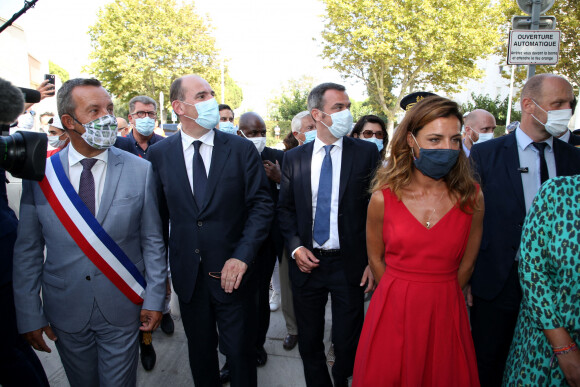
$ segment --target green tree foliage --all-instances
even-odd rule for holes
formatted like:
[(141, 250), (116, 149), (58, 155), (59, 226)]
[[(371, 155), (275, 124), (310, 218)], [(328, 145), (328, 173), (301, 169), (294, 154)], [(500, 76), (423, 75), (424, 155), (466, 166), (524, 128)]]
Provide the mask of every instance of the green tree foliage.
[[(559, 74), (567, 78), (576, 88), (580, 88), (580, 43), (578, 39), (578, 34), (580, 30), (580, 8), (578, 0), (556, 0), (551, 9), (547, 11), (547, 15), (555, 16), (557, 21), (557, 29), (561, 31), (560, 51), (558, 64), (554, 66), (536, 66), (536, 74), (549, 72)], [(502, 26), (502, 30), (504, 34), (504, 44), (497, 49), (497, 53), (507, 59), (507, 47), (509, 30), (511, 29), (511, 20), (512, 16), (525, 15), (519, 8), (515, 0), (500, 0), (502, 12), (501, 20), (506, 20)], [(521, 87), (527, 78), (527, 72), (528, 66), (518, 66), (515, 75), (515, 84)], [(503, 73), (504, 78), (510, 78), (512, 72), (508, 71)]]
[[(470, 112), (477, 109), (483, 109), (491, 113), (495, 117), (497, 125), (506, 125), (507, 113), (509, 99), (506, 95), (505, 99), (501, 99), (501, 97), (497, 96), (493, 99), (488, 95), (476, 95), (475, 93), (471, 93), (471, 97), (473, 101), (470, 101), (462, 105), (462, 110), (465, 112)], [(514, 110), (515, 103), (512, 103), (511, 117), (510, 121), (521, 121), (521, 112)]]
[(63, 83), (69, 80), (70, 78), (69, 72), (55, 63), (49, 60), (49, 73), (57, 75)]
[(210, 26), (207, 21), (197, 14), (193, 3), (179, 2), (175, 0), (114, 0), (99, 11), (97, 22), (89, 30), (93, 52), (89, 55), (93, 62), (84, 70), (92, 74), (103, 83), (105, 87), (123, 103), (127, 103), (133, 96), (144, 95), (157, 99), (160, 91), (165, 94), (166, 108), (169, 107), (169, 89), (173, 80), (186, 74), (197, 74), (204, 78), (216, 89), (219, 84), (220, 74), (214, 38), (209, 35)]
[[(233, 109), (237, 109), (241, 104), (243, 100), (243, 94), (242, 90), (235, 82), (226, 72), (224, 77), (225, 97), (225, 104), (229, 105)], [(216, 95), (215, 97), (218, 102), (221, 103), (221, 84), (216, 84), (218, 85), (213, 86)]]
[(500, 12), (491, 0), (472, 0), (468, 2), (461, 0), (323, 0), (327, 9), (324, 16), (325, 26), (322, 34), (323, 46), (323, 57), (346, 78), (357, 78), (364, 82), (372, 100), (388, 118), (391, 129), (401, 100), (408, 93), (430, 86), (439, 91), (450, 94), (459, 90), (459, 85), (464, 79), (481, 77), (481, 72), (476, 65), (477, 60), (492, 53), (499, 42), (499, 32), (495, 27)]
[(304, 76), (297, 80), (290, 80), (282, 89), (281, 95), (270, 100), (269, 105), (269, 115), (272, 120), (277, 121), (291, 121), (296, 114), (307, 109), (307, 99), (310, 92), (313, 87), (314, 79)]

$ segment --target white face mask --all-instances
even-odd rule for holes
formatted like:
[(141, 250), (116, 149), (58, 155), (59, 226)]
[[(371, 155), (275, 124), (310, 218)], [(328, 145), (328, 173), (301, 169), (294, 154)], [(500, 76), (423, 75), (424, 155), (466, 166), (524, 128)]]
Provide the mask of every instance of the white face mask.
[(65, 137), (65, 140), (60, 140), (60, 136), (56, 135), (57, 136), (47, 136), (49, 145), (54, 148), (61, 148), (65, 146), (67, 140)]
[(545, 127), (547, 132), (553, 136), (558, 138), (564, 134), (569, 130), (567, 126), (572, 116), (572, 109), (551, 110), (547, 112), (542, 108), (533, 100), (531, 101), (538, 107), (543, 111), (547, 113), (547, 122), (543, 123), (539, 120), (533, 115), (532, 116), (533, 118)]
[(478, 141), (474, 142), (474, 144), (480, 144), (494, 138), (494, 133), (479, 133), (479, 136)]
[[(346, 109), (329, 115), (332, 120), (332, 124), (329, 128), (324, 122), (320, 121), (323, 125), (327, 127), (333, 136), (337, 138), (341, 138), (345, 136), (352, 130), (353, 118), (349, 109)], [(328, 115), (326, 112), (321, 111), (323, 114)]]
[(256, 148), (260, 154), (261, 154), (264, 149), (266, 145), (266, 137), (254, 137), (252, 138), (248, 138), (248, 140), (252, 141), (256, 147)]

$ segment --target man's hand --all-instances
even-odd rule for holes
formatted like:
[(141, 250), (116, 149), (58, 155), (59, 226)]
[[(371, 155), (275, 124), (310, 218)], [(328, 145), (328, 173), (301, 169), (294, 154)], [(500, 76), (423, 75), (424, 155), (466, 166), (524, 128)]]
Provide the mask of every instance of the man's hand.
[(227, 293), (232, 293), (234, 289), (238, 289), (242, 280), (243, 276), (247, 270), (248, 266), (245, 262), (235, 258), (231, 258), (226, 261), (223, 267), (221, 273), (221, 286), (223, 290)]
[(57, 341), (57, 338), (50, 326), (46, 326), (41, 328), (34, 331), (28, 332), (22, 335), (24, 338), (35, 350), (50, 353), (51, 349), (47, 345), (43, 337), (44, 332), (48, 338), (53, 341)]
[(471, 286), (469, 283), (468, 286), (467, 284), (463, 290), (463, 291), (467, 305), (470, 307), (474, 306), (473, 305), (473, 299), (471, 291)]
[(47, 83), (49, 82), (48, 80), (44, 80), (37, 89), (37, 91), (39, 91), (41, 95), (41, 100), (46, 99), (44, 98), (49, 97), (54, 96), (55, 86), (51, 84)]
[(368, 284), (364, 292), (364, 293), (368, 293), (374, 290), (376, 286), (375, 285), (374, 277), (371, 270), (369, 266), (367, 265), (364, 271), (361, 281), (360, 285), (361, 287), (365, 285), (368, 281)]
[(294, 258), (298, 266), (301, 271), (307, 273), (311, 273), (312, 269), (313, 269), (319, 266), (319, 261), (310, 250), (302, 246), (296, 250), (294, 254)]
[(280, 166), (277, 160), (275, 164), (268, 160), (263, 160), (263, 164), (267, 177), (274, 182), (279, 184), (281, 180), (281, 173)]
[(162, 313), (159, 311), (154, 311), (142, 309), (140, 315), (141, 326), (138, 328), (142, 331), (154, 331), (159, 325), (162, 318)]

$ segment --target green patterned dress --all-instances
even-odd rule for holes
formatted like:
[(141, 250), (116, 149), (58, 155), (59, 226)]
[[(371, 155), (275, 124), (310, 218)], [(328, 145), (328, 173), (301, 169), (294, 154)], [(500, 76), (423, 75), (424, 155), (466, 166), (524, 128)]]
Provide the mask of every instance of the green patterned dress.
[(550, 180), (543, 185), (535, 199), (526, 220), (522, 234), (519, 276), (523, 294), (518, 320), (505, 371), (503, 383), (506, 386), (554, 386), (567, 385), (564, 375), (555, 358), (551, 367), (552, 350), (542, 330), (565, 327), (576, 343), (580, 344), (580, 174), (572, 177), (559, 177)]

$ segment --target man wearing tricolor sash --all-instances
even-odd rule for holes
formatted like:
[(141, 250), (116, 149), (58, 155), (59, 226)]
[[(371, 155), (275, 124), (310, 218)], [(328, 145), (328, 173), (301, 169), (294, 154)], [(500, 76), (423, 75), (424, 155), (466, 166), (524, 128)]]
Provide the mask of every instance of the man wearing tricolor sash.
[(151, 331), (159, 325), (165, 295), (166, 259), (152, 168), (149, 162), (113, 147), (117, 132), (117, 125), (110, 96), (97, 79), (72, 79), (63, 84), (57, 95), (59, 117), (70, 139), (70, 144), (60, 152), (47, 160), (46, 175), (42, 182), (23, 181), (19, 230), (14, 253), (14, 289), (18, 329), (36, 350), (50, 352), (43, 335), (55, 342), (71, 386), (135, 386), (138, 360), (138, 330)]

